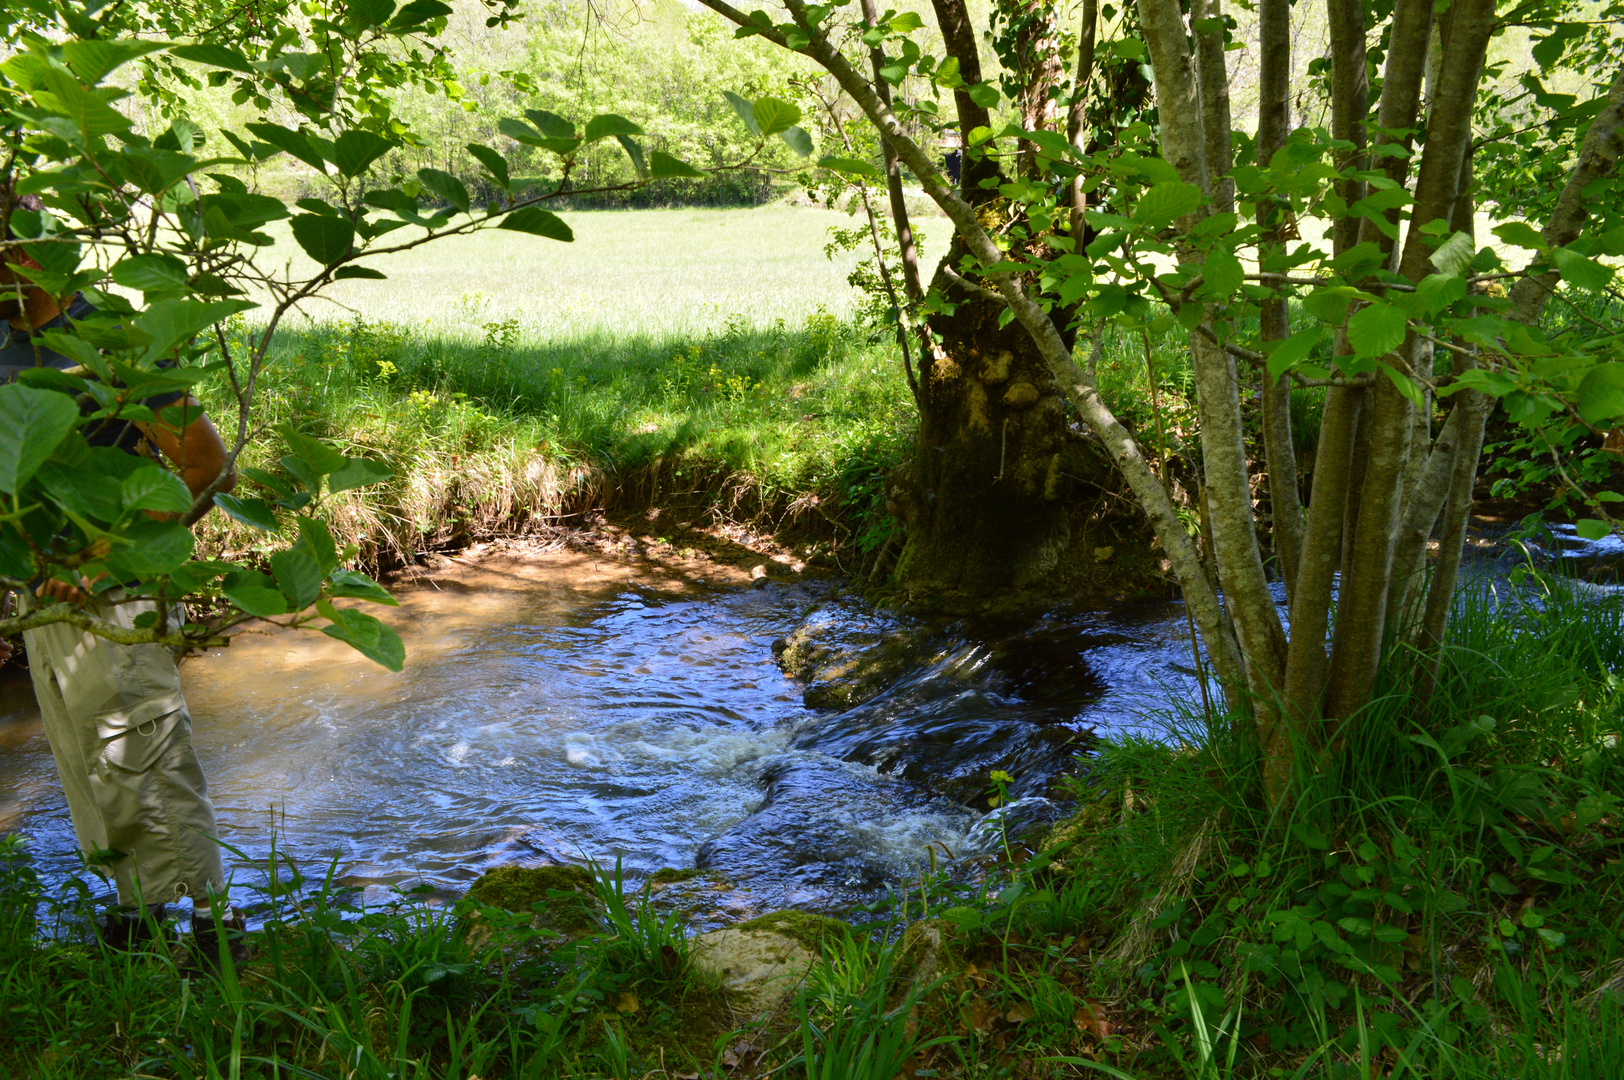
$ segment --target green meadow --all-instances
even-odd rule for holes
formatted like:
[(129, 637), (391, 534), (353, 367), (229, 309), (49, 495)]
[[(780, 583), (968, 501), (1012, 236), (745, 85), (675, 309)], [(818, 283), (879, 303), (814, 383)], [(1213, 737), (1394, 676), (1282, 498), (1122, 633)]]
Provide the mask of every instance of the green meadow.
[[(371, 556), (398, 559), (445, 530), (505, 527), (622, 498), (645, 500), (690, 490), (722, 493), (740, 516), (778, 512), (809, 492), (851, 505), (850, 536), (872, 523), (879, 476), (898, 461), (910, 431), (912, 408), (894, 339), (853, 322), (857, 293), (846, 281), (858, 256), (825, 253), (831, 227), (852, 224), (842, 212), (774, 204), (756, 209), (595, 211), (564, 213), (577, 239), (567, 244), (492, 230), (373, 260), (388, 280), (342, 282), (327, 300), (296, 311), (278, 328), (273, 363), (263, 387), (261, 433), (244, 455), (247, 465), (265, 465), (283, 453), (274, 429), (286, 421), (392, 464), (394, 480), (347, 497), (338, 520)], [(204, 535), (220, 546), (250, 546), (252, 534), (217, 514)], [(939, 260), (948, 233), (925, 222), (926, 258)], [(225, 416), (224, 386), (205, 387), (205, 404)], [(237, 341), (258, 329), (250, 314), (227, 335)]]

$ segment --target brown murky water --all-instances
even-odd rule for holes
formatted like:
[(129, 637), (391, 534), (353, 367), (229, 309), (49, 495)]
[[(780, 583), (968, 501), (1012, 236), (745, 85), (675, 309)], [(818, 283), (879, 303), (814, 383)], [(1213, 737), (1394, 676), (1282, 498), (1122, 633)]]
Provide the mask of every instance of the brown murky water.
[[(774, 667), (770, 646), (825, 599), (823, 586), (776, 584), (756, 589), (557, 552), (532, 559), (486, 560), (400, 591), (402, 607), (390, 618), (408, 644), (407, 670), (392, 675), (318, 633), (252, 633), (182, 666), (199, 746), (227, 842), (249, 857), (233, 860), (238, 901), (250, 902), (272, 841), (319, 875), (335, 858), (338, 877), (380, 898), (391, 887), (420, 883), (458, 891), (494, 863), (622, 857), (632, 875), (703, 862), (732, 878), (735, 914), (790, 905), (837, 911), (876, 896), (922, 861), (931, 844), (960, 852), (980, 814), (965, 803), (990, 768), (1008, 768), (1033, 793), (1080, 748), (1073, 736), (1091, 726), (1115, 726), (1166, 700), (1169, 686), (1188, 688), (1188, 646), (1178, 605), (1158, 602), (1125, 612), (1061, 614), (1015, 632), (948, 633), (913, 672), (880, 698), (848, 713), (818, 715), (801, 707), (799, 688)], [(46, 881), (56, 885), (76, 870), (71, 830), (25, 675), (0, 684), (0, 830), (27, 833)]]

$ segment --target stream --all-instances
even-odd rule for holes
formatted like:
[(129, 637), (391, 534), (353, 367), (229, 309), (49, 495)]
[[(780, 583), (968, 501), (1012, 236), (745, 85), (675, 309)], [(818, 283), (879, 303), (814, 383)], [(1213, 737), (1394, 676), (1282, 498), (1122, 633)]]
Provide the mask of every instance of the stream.
[[(837, 913), (878, 898), (929, 856), (975, 854), (991, 768), (1016, 775), (1015, 795), (1037, 794), (1086, 744), (1090, 729), (1120, 729), (1194, 686), (1181, 605), (1157, 601), (1111, 612), (1057, 612), (1020, 631), (936, 638), (917, 664), (880, 697), (841, 713), (803, 708), (800, 687), (775, 666), (772, 646), (814, 610), (834, 611), (860, 628), (867, 617), (829, 604), (827, 583), (726, 587), (558, 551), (537, 559), (487, 562), (399, 591), (402, 608), (386, 614), (407, 641), (407, 669), (393, 675), (318, 633), (251, 633), (182, 667), (198, 747), (226, 841), (263, 867), (273, 841), (313, 877), (335, 860), (337, 879), (377, 903), (395, 888), (422, 884), (451, 895), (499, 863), (621, 859), (629, 877), (699, 864), (730, 883), (710, 890), (697, 920), (715, 925), (788, 906)], [(44, 881), (54, 890), (79, 869), (68, 816), (26, 674), (15, 670), (0, 685), (0, 830), (25, 833)], [(252, 905), (264, 871), (228, 855), (235, 902)]]
[[(386, 614), (408, 645), (406, 671), (393, 675), (318, 633), (247, 633), (182, 667), (195, 733), (226, 842), (248, 857), (228, 857), (235, 903), (254, 906), (273, 841), (312, 878), (328, 871), (373, 904), (416, 885), (450, 897), (497, 864), (620, 860), (633, 882), (663, 868), (701, 867), (714, 873), (678, 889), (696, 926), (724, 924), (785, 907), (844, 914), (914, 877), (933, 851), (947, 860), (991, 853), (999, 834), (986, 809), (991, 769), (1012, 773), (1011, 793), (1027, 811), (1058, 812), (1042, 796), (1098, 732), (1158, 734), (1176, 704), (1199, 695), (1182, 604), (1151, 600), (1102, 611), (1058, 610), (1022, 623), (946, 624), (917, 639), (904, 667), (876, 697), (846, 710), (811, 710), (773, 660), (785, 634), (819, 619), (856, 641), (902, 624), (832, 597), (828, 582), (720, 586), (696, 574), (564, 551), (536, 557), (472, 560), (398, 591), (401, 609)], [(22, 831), (51, 891), (80, 871), (70, 824), (26, 674), (14, 669), (0, 683), (0, 833)], [(1559, 527), (1536, 554), (1591, 579), (1612, 580), (1616, 540), (1590, 544)], [(1475, 564), (1503, 587), (1506, 557), (1480, 553)]]

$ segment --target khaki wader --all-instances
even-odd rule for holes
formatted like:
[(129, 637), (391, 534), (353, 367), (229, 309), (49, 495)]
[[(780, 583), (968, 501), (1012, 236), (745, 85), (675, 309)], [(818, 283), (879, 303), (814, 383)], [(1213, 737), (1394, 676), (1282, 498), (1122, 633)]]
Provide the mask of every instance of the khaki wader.
[[(116, 883), (120, 907), (135, 906), (137, 880), (142, 903), (172, 902), (188, 895), (201, 905), (225, 888), (213, 806), (191, 740), (191, 724), (174, 658), (167, 648), (153, 643), (126, 647), (59, 623), (23, 632), (32, 680), (79, 844), (88, 854), (102, 851)], [(86, 604), (86, 610), (116, 626), (132, 628), (139, 614), (156, 610), (151, 601), (120, 603), (116, 590)], [(24, 596), (24, 609), (40, 605), (36, 598)]]

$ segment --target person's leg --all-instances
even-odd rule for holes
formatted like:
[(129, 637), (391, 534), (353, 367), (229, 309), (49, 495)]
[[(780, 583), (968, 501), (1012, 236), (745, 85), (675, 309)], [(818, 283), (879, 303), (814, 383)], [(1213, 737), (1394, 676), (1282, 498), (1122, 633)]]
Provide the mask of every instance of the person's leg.
[(79, 845), (88, 855), (107, 848), (105, 828), (90, 783), (91, 764), (99, 753), (93, 726), (76, 724), (64, 701), (57, 673), (66, 663), (71, 665), (74, 649), (82, 634), (64, 623), (52, 625), (24, 631), (23, 635), (31, 678), (40, 710), (44, 729), (67, 801), (71, 819)]
[[(174, 659), (165, 647), (156, 645), (124, 646), (60, 625), (40, 629), (57, 632), (62, 640), (53, 643), (53, 678), (63, 709), (77, 735), (88, 773), (86, 785), (101, 826), (100, 835), (80, 833), (81, 844), (94, 839), (116, 855), (111, 863), (122, 906), (135, 904), (134, 876), (139, 875), (142, 898), (150, 904), (189, 896), (206, 905), (210, 890), (223, 893), (224, 882), (214, 813), (200, 765), (191, 744), (191, 725)], [(93, 607), (94, 612), (114, 625), (131, 627), (140, 614), (154, 609), (151, 603), (117, 603), (116, 596)]]

